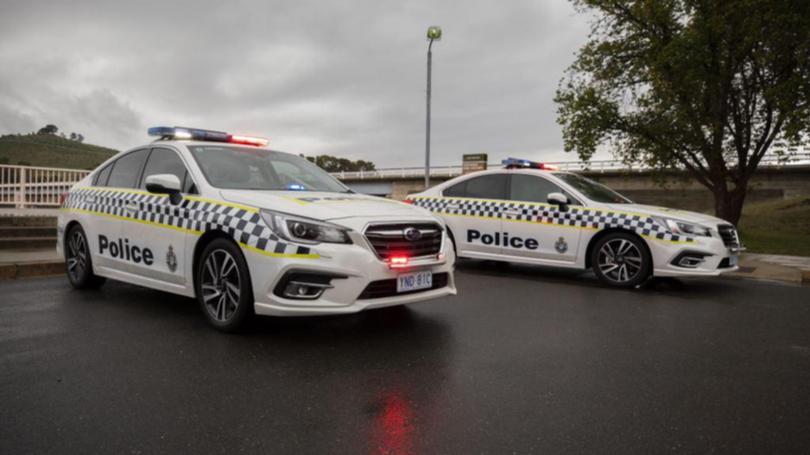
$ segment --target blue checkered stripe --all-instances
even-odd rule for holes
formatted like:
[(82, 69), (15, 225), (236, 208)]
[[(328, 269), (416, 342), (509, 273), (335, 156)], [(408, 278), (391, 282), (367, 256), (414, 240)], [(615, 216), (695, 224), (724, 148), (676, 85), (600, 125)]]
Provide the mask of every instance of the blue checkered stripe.
[(70, 191), (63, 208), (84, 210), (139, 221), (201, 233), (214, 230), (223, 231), (240, 243), (272, 255), (310, 255), (314, 254), (309, 247), (286, 243), (272, 232), (270, 228), (262, 221), (259, 213), (232, 206), (185, 197), (179, 205), (172, 205), (166, 196), (138, 193), (102, 188), (82, 188)]
[(572, 227), (596, 229), (614, 228), (625, 229), (644, 236), (660, 240), (678, 242), (694, 242), (693, 238), (671, 233), (657, 223), (650, 217), (645, 215), (617, 212), (601, 209), (592, 209), (580, 207), (571, 207), (565, 212), (558, 210), (555, 206), (508, 201), (496, 201), (456, 198), (432, 197), (418, 197), (413, 200), (413, 204), (439, 214), (471, 216), (502, 219), (506, 221), (519, 221), (561, 225)]

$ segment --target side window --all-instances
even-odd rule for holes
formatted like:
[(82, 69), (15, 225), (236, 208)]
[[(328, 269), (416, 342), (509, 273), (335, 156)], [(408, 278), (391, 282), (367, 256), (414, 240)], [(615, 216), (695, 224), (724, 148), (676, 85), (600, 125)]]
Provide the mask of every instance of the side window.
[(188, 194), (197, 194), (198, 192), (196, 185), (193, 180), (188, 171), (186, 171), (183, 182), (182, 192)]
[(102, 186), (100, 187), (106, 186), (113, 166), (114, 162), (104, 167), (101, 171), (97, 173), (93, 181), (93, 186)]
[(533, 202), (539, 202), (543, 203), (547, 202), (547, 194), (554, 192), (563, 192), (561, 188), (555, 184), (541, 177), (522, 174), (513, 174), (510, 187), (511, 200)]
[(443, 191), (443, 196), (456, 197), (466, 197), (466, 189), (467, 181), (462, 181), (464, 182), (459, 183), (448, 188)]
[(511, 179), (510, 188), (510, 200), (520, 201), (546, 203), (548, 194), (554, 192), (563, 193), (569, 200), (572, 204), (579, 205), (580, 203), (570, 194), (551, 181), (541, 177), (523, 174), (513, 174)]
[(140, 183), (140, 188), (145, 188), (145, 181), (147, 176), (159, 174), (171, 174), (176, 176), (180, 182), (184, 192), (186, 188), (184, 186), (187, 179), (193, 187), (191, 180), (187, 175), (186, 167), (176, 152), (172, 150), (163, 148), (154, 148), (148, 158)]
[(485, 199), (506, 199), (507, 195), (507, 190), (508, 174), (491, 174), (478, 177), (472, 178), (445, 190), (443, 195)]
[(129, 153), (116, 160), (114, 164), (106, 186), (121, 188), (136, 188), (138, 183), (143, 165), (147, 157), (149, 150), (145, 149)]

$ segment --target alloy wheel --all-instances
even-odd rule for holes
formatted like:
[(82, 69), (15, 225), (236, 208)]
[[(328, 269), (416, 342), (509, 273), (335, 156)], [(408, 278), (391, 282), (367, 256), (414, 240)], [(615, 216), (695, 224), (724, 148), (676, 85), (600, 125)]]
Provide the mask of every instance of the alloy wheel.
[(67, 245), (68, 249), (67, 260), (68, 273), (74, 282), (80, 281), (85, 274), (87, 267), (87, 259), (88, 253), (86, 240), (81, 230), (76, 229), (70, 237)]
[(598, 256), (598, 266), (602, 274), (608, 279), (616, 283), (626, 283), (632, 281), (641, 271), (643, 263), (643, 257), (641, 252), (637, 246), (632, 242), (626, 239), (618, 238), (606, 242), (600, 249)]
[(222, 249), (216, 249), (209, 254), (205, 261), (202, 272), (201, 286), (204, 304), (210, 315), (217, 321), (224, 322), (229, 320), (235, 313), (239, 305), (241, 290), (241, 278), (236, 261), (230, 253)]

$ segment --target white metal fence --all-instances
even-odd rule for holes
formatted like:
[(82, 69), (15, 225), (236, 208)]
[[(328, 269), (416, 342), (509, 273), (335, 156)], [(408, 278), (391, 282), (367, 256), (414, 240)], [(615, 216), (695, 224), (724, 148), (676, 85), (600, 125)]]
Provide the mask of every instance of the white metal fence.
[(58, 207), (60, 203), (60, 196), (90, 172), (83, 170), (22, 166), (0, 165), (0, 206), (20, 208), (41, 207)]
[[(28, 208), (33, 207), (58, 207), (60, 203), (60, 196), (91, 171), (81, 170), (24, 166), (0, 165), (0, 207)], [(400, 168), (385, 168), (372, 171), (338, 172), (331, 174), (339, 179), (362, 180), (408, 178), (420, 177), (424, 175), (424, 167), (402, 167)], [(644, 171), (644, 167), (630, 167), (618, 160), (595, 160), (588, 163), (578, 161), (552, 162), (547, 163), (568, 171), (583, 171), (600, 172), (624, 170), (635, 171)], [(769, 155), (763, 158), (760, 167), (778, 167), (796, 165), (810, 165), (810, 152), (785, 156)], [(453, 177), (462, 174), (462, 166), (435, 166), (430, 169), (431, 177)], [(492, 167), (499, 167), (500, 163), (488, 165)]]

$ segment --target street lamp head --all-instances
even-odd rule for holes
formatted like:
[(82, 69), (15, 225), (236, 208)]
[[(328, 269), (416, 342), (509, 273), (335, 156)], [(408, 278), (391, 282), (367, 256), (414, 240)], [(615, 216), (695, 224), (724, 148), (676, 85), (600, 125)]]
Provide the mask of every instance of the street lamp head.
[(427, 31), (427, 39), (432, 41), (435, 40), (439, 40), (441, 39), (442, 31), (440, 27), (438, 26), (430, 26)]

